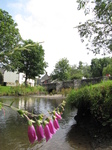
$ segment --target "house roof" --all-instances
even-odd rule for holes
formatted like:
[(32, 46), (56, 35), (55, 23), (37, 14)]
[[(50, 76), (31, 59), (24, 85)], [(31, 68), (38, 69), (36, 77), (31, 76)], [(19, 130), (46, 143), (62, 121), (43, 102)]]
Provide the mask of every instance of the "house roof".
[(43, 82), (49, 79), (49, 77), (47, 73), (41, 78), (41, 82)]

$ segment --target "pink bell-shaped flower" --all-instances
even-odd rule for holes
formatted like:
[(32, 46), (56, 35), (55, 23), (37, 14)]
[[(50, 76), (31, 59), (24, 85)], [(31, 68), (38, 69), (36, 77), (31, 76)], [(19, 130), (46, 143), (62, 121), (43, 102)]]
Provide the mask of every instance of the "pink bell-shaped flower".
[(59, 126), (57, 118), (54, 118), (53, 123), (56, 130), (60, 129), (59, 128)]
[(57, 119), (57, 120), (61, 120), (62, 119), (61, 114), (60, 114), (56, 112), (55, 111), (55, 115)]
[(52, 136), (52, 135), (49, 128), (48, 124), (45, 124), (44, 129), (44, 134), (46, 138), (46, 142), (53, 137)]
[(45, 136), (44, 135), (44, 133), (43, 128), (41, 124), (39, 125), (37, 125), (36, 130), (37, 135), (39, 143)]
[(28, 126), (28, 133), (29, 141), (33, 144), (35, 140), (36, 142), (37, 138), (37, 137), (35, 129), (33, 125), (34, 124), (32, 124)]
[(56, 133), (56, 129), (54, 128), (53, 123), (50, 119), (48, 124), (51, 134), (55, 134)]

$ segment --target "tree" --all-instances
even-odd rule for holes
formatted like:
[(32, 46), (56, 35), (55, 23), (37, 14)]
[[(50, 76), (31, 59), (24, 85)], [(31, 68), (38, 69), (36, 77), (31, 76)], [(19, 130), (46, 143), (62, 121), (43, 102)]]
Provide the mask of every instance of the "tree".
[(1, 72), (0, 73), (0, 85), (4, 84), (3, 83), (3, 76)]
[(104, 67), (105, 67), (112, 62), (111, 61), (111, 60), (108, 56), (107, 58), (103, 58), (99, 59), (95, 58), (96, 59), (92, 59), (91, 64), (91, 69), (92, 77), (99, 77), (103, 76), (103, 71)]
[(25, 85), (27, 85), (27, 79), (35, 79), (35, 77), (40, 75), (44, 73), (45, 69), (47, 66), (47, 64), (44, 59), (44, 50), (41, 45), (38, 45), (40, 44), (34, 42), (31, 40), (25, 40), (24, 42), (23, 40), (23, 45), (21, 45), (20, 49), (24, 49), (20, 51), (20, 50), (14, 52), (11, 56), (12, 56), (11, 59), (10, 67), (12, 71), (17, 70), (19, 71), (17, 72), (23, 72), (25, 75)]
[(91, 69), (89, 65), (85, 64), (81, 61), (79, 61), (79, 66), (78, 67), (75, 65), (71, 66), (70, 69), (70, 79), (82, 79), (82, 77), (90, 78), (91, 76)]
[(7, 13), (9, 12), (3, 11), (5, 10), (0, 9), (0, 60), (1, 64), (5, 66), (5, 64), (7, 64), (9, 60), (8, 54), (13, 50), (14, 50), (14, 48), (18, 46), (19, 42), (21, 41), (21, 37), (19, 33), (19, 31), (17, 27), (17, 23), (15, 23), (11, 16)]
[(86, 15), (90, 13), (91, 11), (94, 16), (93, 18), (88, 20), (84, 23), (80, 23), (77, 27), (81, 37), (81, 39), (83, 42), (85, 38), (88, 39), (87, 45), (86, 45), (89, 50), (93, 51), (93, 53), (97, 54), (101, 52), (103, 49), (103, 54), (110, 53), (111, 53), (112, 49), (112, 38), (111, 34), (112, 28), (112, 1), (110, 0), (94, 0), (96, 1), (90, 0), (91, 1), (85, 0), (77, 0), (78, 4), (79, 4), (78, 7), (79, 10), (83, 8)]
[(91, 78), (92, 77), (91, 68), (90, 66), (86, 64), (87, 65), (83, 65), (82, 72), (83, 76), (87, 78)]
[(108, 74), (112, 76), (112, 64), (107, 65), (109, 66), (103, 68), (103, 75), (106, 76)]
[(63, 58), (57, 62), (55, 66), (55, 68), (51, 75), (53, 80), (57, 79), (61, 81), (69, 79), (69, 71), (70, 67), (69, 62), (67, 59), (68, 58)]
[(83, 67), (83, 63), (84, 62), (80, 61), (79, 62), (78, 70), (79, 68), (81, 70)]
[(69, 70), (70, 74), (70, 78), (71, 80), (76, 79), (81, 79), (83, 76), (81, 70), (79, 68), (78, 69), (76, 65), (74, 65), (70, 67), (70, 72)]

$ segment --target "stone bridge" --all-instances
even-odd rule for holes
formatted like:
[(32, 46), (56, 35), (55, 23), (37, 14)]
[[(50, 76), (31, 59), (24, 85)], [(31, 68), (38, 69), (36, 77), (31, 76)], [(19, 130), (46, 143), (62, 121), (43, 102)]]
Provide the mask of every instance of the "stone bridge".
[(102, 81), (110, 79), (111, 81), (112, 79), (112, 77), (95, 77), (97, 78), (84, 79), (80, 79), (82, 80), (78, 79), (68, 81), (64, 81), (55, 83), (51, 83), (43, 84), (41, 85), (44, 86), (49, 93), (53, 91), (54, 90), (58, 92), (59, 91), (63, 88), (65, 89), (68, 88), (76, 88), (86, 85), (94, 84), (99, 83)]
[(44, 86), (49, 93), (53, 91), (53, 90), (57, 91), (61, 90), (62, 86), (62, 82), (58, 83), (52, 83), (42, 84), (42, 86)]

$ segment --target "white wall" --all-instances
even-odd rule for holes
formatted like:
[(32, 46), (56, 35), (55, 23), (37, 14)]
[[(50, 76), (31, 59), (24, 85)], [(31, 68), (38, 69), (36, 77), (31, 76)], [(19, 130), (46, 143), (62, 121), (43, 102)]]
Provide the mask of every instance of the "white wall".
[[(19, 74), (16, 72), (12, 72), (8, 71), (10, 72), (6, 71), (4, 73), (4, 82), (7, 82), (7, 86), (16, 86), (16, 81), (18, 81), (20, 85), (24, 83), (25, 79), (25, 74), (23, 73), (19, 73)], [(30, 79), (28, 79), (27, 82), (32, 86), (34, 86), (34, 80)]]
[(20, 79), (19, 78), (19, 74), (18, 76), (17, 72), (11, 72), (5, 71), (4, 74), (4, 82), (7, 82), (7, 85), (10, 85), (15, 86), (16, 84), (16, 80)]
[(25, 81), (25, 77), (24, 73), (19, 73), (19, 83), (20, 85), (24, 83)]

